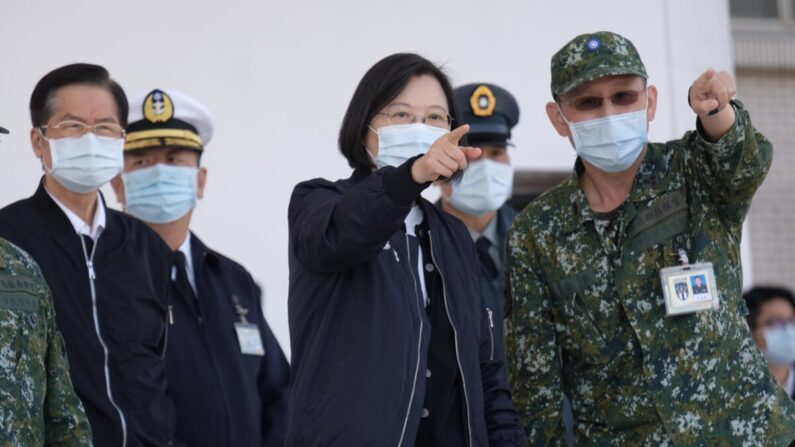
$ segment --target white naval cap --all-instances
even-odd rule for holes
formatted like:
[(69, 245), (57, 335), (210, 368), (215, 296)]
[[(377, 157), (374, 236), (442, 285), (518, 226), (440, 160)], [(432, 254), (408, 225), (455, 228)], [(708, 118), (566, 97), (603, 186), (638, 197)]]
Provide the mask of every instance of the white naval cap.
[(204, 105), (187, 95), (171, 89), (154, 89), (133, 99), (130, 104), (127, 132), (124, 151), (148, 149), (163, 147), (178, 147), (202, 151), (211, 139), (213, 131), (213, 124), (212, 117), (209, 111)]

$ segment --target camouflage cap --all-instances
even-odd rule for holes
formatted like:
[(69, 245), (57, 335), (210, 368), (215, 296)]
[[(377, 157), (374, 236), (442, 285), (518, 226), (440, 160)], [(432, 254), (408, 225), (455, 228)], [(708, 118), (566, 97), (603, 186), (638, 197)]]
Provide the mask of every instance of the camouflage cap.
[(557, 98), (590, 81), (612, 75), (637, 75), (647, 80), (648, 76), (643, 63), (637, 51), (631, 41), (617, 34), (610, 32), (603, 31), (594, 33), (579, 35), (565, 45), (551, 58), (551, 89), (553, 97)]

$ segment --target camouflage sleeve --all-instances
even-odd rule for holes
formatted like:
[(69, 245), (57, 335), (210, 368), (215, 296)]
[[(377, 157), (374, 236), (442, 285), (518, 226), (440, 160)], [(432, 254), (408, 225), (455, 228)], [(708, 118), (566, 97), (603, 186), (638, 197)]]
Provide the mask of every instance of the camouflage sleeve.
[(506, 359), (509, 378), (513, 391), (514, 402), (530, 445), (546, 446), (551, 445), (563, 445), (565, 434), (562, 421), (563, 396), (560, 365), (554, 325), (550, 307), (549, 292), (544, 280), (535, 273), (541, 271), (534, 253), (534, 243), (527, 237), (528, 233), (517, 220), (509, 235), (506, 265), (506, 273), (510, 286), (512, 309), (505, 321)]
[(42, 297), (42, 305), (45, 311), (47, 330), (47, 338), (46, 371), (47, 383), (43, 409), (45, 430), (45, 446), (69, 447), (74, 446), (91, 446), (91, 431), (83, 407), (73, 388), (69, 374), (68, 364), (61, 335), (56, 326), (54, 307), (50, 290), (42, 279), (44, 286)]
[(699, 187), (711, 201), (717, 205), (724, 218), (736, 225), (741, 225), (749, 209), (752, 197), (765, 178), (772, 162), (772, 145), (768, 139), (753, 127), (748, 113), (739, 101), (733, 101), (736, 113), (734, 126), (717, 142), (711, 143), (703, 139), (700, 120), (697, 124), (698, 132), (690, 133), (695, 148), (689, 170)]

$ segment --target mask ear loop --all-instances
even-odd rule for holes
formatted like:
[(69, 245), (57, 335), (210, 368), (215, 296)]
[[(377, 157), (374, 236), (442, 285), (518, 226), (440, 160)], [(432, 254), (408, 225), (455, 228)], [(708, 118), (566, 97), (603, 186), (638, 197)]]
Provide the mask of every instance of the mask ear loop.
[(568, 120), (568, 119), (563, 112), (561, 106), (560, 108), (560, 103), (556, 101), (555, 103), (557, 108), (558, 108), (560, 114), (564, 121), (568, 124), (572, 124), (570, 120)]
[[(51, 140), (47, 138), (41, 128), (37, 126), (36, 130), (37, 129), (42, 139), (47, 142), (51, 155), (52, 160), (53, 152), (52, 147)], [(47, 167), (42, 156), (39, 157), (42, 169), (46, 174), (51, 174), (52, 168)]]
[[(363, 142), (363, 145), (373, 166), (375, 167), (377, 166), (376, 161), (376, 157), (366, 144), (366, 142)], [(377, 135), (378, 135), (378, 131), (370, 125), (368, 124), (367, 126), (369, 130)]]

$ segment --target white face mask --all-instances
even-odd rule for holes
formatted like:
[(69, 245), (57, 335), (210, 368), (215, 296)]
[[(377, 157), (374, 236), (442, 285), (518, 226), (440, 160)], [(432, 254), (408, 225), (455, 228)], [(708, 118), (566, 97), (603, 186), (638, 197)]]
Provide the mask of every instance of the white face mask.
[(51, 160), (51, 168), (44, 166), (45, 170), (62, 185), (71, 191), (78, 193), (86, 193), (95, 191), (123, 171), (123, 151), (124, 139), (118, 138), (98, 137), (90, 132), (77, 138), (47, 139), (50, 148)]
[(765, 328), (763, 332), (767, 346), (765, 351), (765, 355), (770, 362), (780, 365), (791, 365), (795, 364), (795, 325), (789, 324), (785, 324), (787, 325)]
[(648, 139), (647, 132), (647, 117), (648, 99), (643, 110), (578, 122), (569, 122), (561, 110), (561, 114), (568, 124), (577, 154), (581, 157), (600, 170), (611, 173), (623, 172), (631, 167), (638, 158)]
[(470, 163), (461, 180), (451, 184), (452, 192), (448, 199), (455, 208), (471, 215), (479, 216), (497, 210), (511, 197), (513, 181), (513, 167), (509, 164), (497, 162), (489, 159), (484, 159)]
[(379, 148), (374, 160), (378, 168), (389, 166), (397, 167), (414, 156), (426, 154), (435, 141), (442, 136), (449, 133), (448, 129), (430, 126), (423, 123), (412, 123), (414, 124), (392, 125), (382, 127), (376, 130), (370, 127), (378, 136)]

